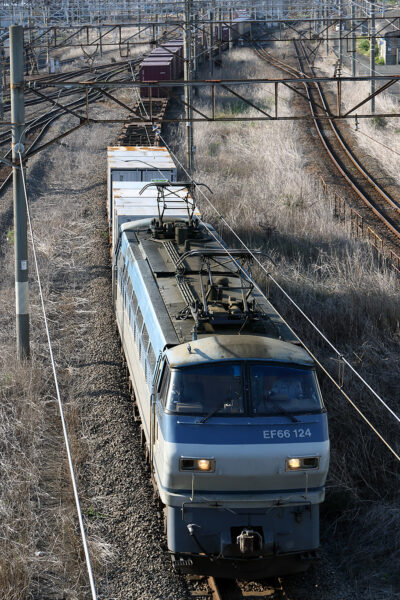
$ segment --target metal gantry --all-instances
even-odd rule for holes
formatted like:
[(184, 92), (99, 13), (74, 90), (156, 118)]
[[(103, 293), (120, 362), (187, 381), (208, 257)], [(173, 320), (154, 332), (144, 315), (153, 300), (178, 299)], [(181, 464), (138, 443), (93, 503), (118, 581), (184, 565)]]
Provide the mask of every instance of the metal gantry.
[[(19, 358), (29, 358), (29, 319), (28, 264), (26, 233), (26, 207), (23, 202), (21, 163), (53, 141), (24, 154), (23, 141), (24, 136), (23, 69), (27, 61), (36, 59), (36, 67), (39, 71), (37, 56), (44, 52), (48, 71), (53, 52), (79, 46), (84, 54), (91, 57), (95, 51), (101, 57), (106, 50), (118, 48), (121, 55), (129, 58), (131, 47), (149, 44), (154, 47), (161, 45), (166, 36), (182, 37), (184, 41), (184, 77), (182, 81), (145, 83), (120, 81), (106, 82), (66, 80), (53, 82), (53, 88), (73, 86), (77, 88), (96, 89), (122, 106), (107, 90), (126, 87), (169, 88), (169, 95), (184, 105), (185, 117), (167, 118), (165, 122), (185, 123), (187, 168), (192, 170), (194, 153), (193, 122), (285, 120), (311, 119), (309, 114), (279, 114), (279, 86), (285, 86), (302, 96), (297, 83), (336, 83), (338, 100), (336, 112), (329, 112), (317, 118), (333, 120), (376, 117), (400, 117), (397, 113), (375, 114), (375, 97), (400, 81), (400, 75), (377, 75), (375, 64), (375, 43), (392, 31), (400, 38), (400, 13), (385, 12), (385, 4), (363, 0), (334, 0), (328, 1), (306, 0), (247, 0), (245, 5), (237, 0), (197, 0), (144, 2), (125, 0), (12, 0), (0, 7), (0, 120), (3, 120), (3, 89), (9, 81), (11, 96), (12, 158), (14, 190), (16, 307), (17, 323), (17, 348)], [(252, 27), (251, 34), (243, 36), (242, 43), (260, 47), (266, 43), (287, 43), (296, 40), (309, 41), (316, 50), (322, 43), (328, 52), (330, 45), (338, 52), (339, 66), (334, 77), (321, 77), (237, 79), (215, 79), (215, 63), (220, 61), (222, 40), (217, 25), (225, 25), (229, 30), (229, 39), (223, 41), (231, 49), (233, 42), (232, 29), (237, 10), (247, 9)], [(350, 110), (342, 111), (340, 100), (342, 86), (357, 81), (370, 81), (370, 94)], [(216, 108), (220, 92), (239, 98), (255, 111), (251, 116), (217, 115)], [(273, 114), (249, 99), (242, 88), (255, 85), (272, 86), (275, 104)], [(370, 40), (369, 76), (356, 76), (356, 46), (360, 36)], [(88, 104), (86, 116), (78, 115), (79, 125), (100, 122), (126, 123), (126, 119), (103, 119), (91, 118)], [(149, 115), (129, 113), (129, 123), (155, 124), (150, 105)], [(210, 80), (198, 79), (198, 67), (202, 54), (208, 58)], [(351, 56), (351, 76), (344, 77), (341, 69), (346, 49)], [(204, 90), (202, 101), (208, 103), (208, 112), (196, 110), (196, 89)], [(44, 97), (47, 84), (38, 80), (30, 83), (31, 90)], [(358, 108), (370, 103), (370, 115), (357, 115)], [(205, 43), (200, 50), (198, 44), (200, 36)]]

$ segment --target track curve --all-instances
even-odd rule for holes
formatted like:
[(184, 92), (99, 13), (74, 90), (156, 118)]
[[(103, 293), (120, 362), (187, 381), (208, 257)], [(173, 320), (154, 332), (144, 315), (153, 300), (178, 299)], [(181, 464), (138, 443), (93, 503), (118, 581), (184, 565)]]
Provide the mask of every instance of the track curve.
[[(328, 102), (320, 84), (316, 82), (312, 85), (304, 83), (308, 100), (309, 109), (318, 135), (329, 157), (342, 176), (361, 200), (378, 219), (381, 225), (380, 232), (397, 248), (400, 243), (400, 203), (389, 195), (369, 172), (361, 165), (333, 119), (325, 117), (333, 116), (330, 110)], [(277, 58), (263, 48), (255, 48), (256, 53), (259, 57), (294, 77), (299, 78), (315, 74), (303, 43), (294, 42), (296, 54), (301, 68), (297, 69)], [(334, 136), (328, 137), (333, 132)]]

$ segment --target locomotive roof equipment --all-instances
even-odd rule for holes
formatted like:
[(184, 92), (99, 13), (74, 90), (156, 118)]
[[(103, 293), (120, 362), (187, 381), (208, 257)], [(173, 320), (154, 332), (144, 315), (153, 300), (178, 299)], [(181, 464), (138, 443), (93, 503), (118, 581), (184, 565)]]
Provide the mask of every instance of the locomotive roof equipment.
[[(229, 577), (268, 577), (305, 570), (319, 547), (319, 506), (324, 498), (329, 459), (329, 444), (327, 419), (313, 361), (271, 303), (255, 287), (252, 276), (253, 252), (229, 248), (211, 225), (202, 223), (194, 198), (193, 182), (180, 182), (161, 177), (156, 160), (148, 184), (143, 183), (142, 162), (151, 162), (148, 148), (123, 149), (124, 166), (131, 169), (128, 182), (113, 179), (114, 152), (110, 152), (111, 198), (109, 217), (113, 235), (113, 296), (117, 324), (123, 345), (152, 472), (152, 481), (164, 507), (168, 546), (177, 570)], [(166, 163), (171, 159), (164, 149)]]

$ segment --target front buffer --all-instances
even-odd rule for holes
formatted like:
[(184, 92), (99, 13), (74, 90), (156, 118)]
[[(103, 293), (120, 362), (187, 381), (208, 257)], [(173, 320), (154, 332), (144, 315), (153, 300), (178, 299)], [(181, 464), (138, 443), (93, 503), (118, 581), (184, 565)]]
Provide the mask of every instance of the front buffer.
[(205, 507), (195, 503), (189, 503), (182, 508), (167, 507), (168, 547), (172, 553), (174, 568), (180, 573), (199, 573), (211, 576), (231, 578), (261, 578), (305, 571), (313, 559), (317, 558), (317, 550), (319, 546), (319, 505), (309, 503), (301, 505), (268, 507), (252, 509), (234, 509), (219, 505)]

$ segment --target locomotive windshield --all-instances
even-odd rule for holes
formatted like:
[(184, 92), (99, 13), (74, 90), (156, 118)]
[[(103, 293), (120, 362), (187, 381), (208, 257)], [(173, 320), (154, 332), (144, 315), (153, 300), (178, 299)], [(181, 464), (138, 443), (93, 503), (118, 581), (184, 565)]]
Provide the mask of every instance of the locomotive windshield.
[(175, 369), (164, 379), (158, 396), (168, 412), (184, 414), (203, 415), (207, 419), (214, 415), (233, 415), (250, 414), (257, 416), (318, 412), (322, 411), (322, 402), (314, 370), (263, 363), (241, 363), (223, 362)]
[(215, 414), (240, 414), (244, 412), (242, 368), (240, 364), (226, 363), (216, 363), (187, 368), (172, 371), (166, 407), (168, 411), (181, 413), (205, 415), (211, 412)]
[(314, 412), (322, 410), (321, 399), (315, 374), (312, 370), (262, 364), (257, 364), (250, 367), (251, 403), (252, 414), (260, 415), (271, 415)]

